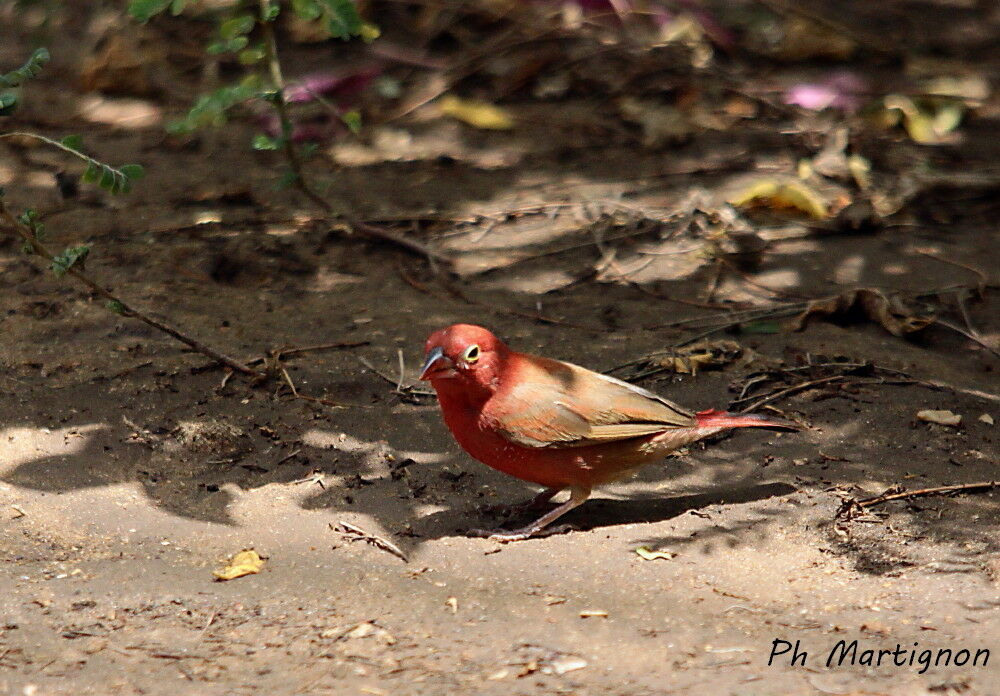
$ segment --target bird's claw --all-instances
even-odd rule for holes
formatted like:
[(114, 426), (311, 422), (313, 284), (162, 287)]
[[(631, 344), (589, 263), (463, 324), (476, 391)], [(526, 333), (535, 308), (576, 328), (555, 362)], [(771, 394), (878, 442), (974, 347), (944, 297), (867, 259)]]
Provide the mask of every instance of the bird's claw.
[(575, 526), (566, 524), (544, 529), (533, 529), (529, 528), (525, 529), (510, 531), (485, 530), (481, 529), (470, 529), (468, 533), (471, 537), (482, 538), (503, 543), (508, 543), (516, 541), (522, 541), (531, 538), (539, 538), (577, 530)]
[(531, 535), (530, 532), (523, 532), (519, 531), (511, 532), (506, 532), (493, 530), (475, 529), (469, 529), (469, 535), (473, 537), (480, 538), (506, 543), (528, 539)]

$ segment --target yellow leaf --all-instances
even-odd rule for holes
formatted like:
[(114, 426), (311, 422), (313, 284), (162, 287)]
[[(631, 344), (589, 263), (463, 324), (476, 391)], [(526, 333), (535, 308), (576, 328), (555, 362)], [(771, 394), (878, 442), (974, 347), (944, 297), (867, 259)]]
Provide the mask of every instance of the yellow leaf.
[(489, 103), (475, 100), (464, 100), (452, 95), (446, 95), (439, 100), (439, 107), (443, 113), (479, 129), (505, 130), (513, 128), (514, 121), (507, 111)]
[(218, 581), (225, 581), (260, 572), (264, 564), (264, 560), (253, 549), (248, 549), (237, 553), (232, 556), (225, 567), (213, 572)]
[(862, 156), (855, 154), (851, 154), (847, 159), (848, 169), (855, 182), (862, 190), (867, 191), (872, 188), (871, 165), (869, 160)]
[(776, 209), (791, 208), (796, 209), (818, 219), (824, 219), (830, 214), (826, 203), (818, 193), (808, 186), (798, 181), (781, 182), (775, 179), (763, 179), (753, 183), (750, 187), (733, 197), (729, 202), (733, 205), (739, 207), (754, 205), (763, 205)]
[(883, 99), (884, 109), (889, 112), (896, 111), (902, 114), (904, 126), (909, 136), (914, 142), (922, 144), (938, 144), (944, 141), (947, 135), (956, 129), (961, 123), (965, 110), (964, 106), (960, 101), (943, 99), (915, 101), (903, 95), (889, 95)]
[(370, 43), (381, 36), (381, 31), (378, 26), (368, 22), (363, 22), (360, 28), (359, 33), (360, 36), (365, 43)]
[(647, 561), (661, 559), (669, 560), (676, 556), (677, 554), (671, 551), (657, 550), (654, 551), (647, 546), (640, 546), (634, 550), (641, 558)]

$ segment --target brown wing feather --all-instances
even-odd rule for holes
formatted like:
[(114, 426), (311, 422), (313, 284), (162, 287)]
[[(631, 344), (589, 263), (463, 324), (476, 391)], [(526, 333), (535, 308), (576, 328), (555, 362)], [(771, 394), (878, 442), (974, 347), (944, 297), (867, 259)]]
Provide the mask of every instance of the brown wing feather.
[(513, 443), (527, 447), (577, 447), (650, 435), (672, 428), (694, 426), (697, 422), (693, 413), (653, 393), (622, 381), (572, 364), (518, 353), (517, 358), (509, 362), (500, 391), (484, 408), (483, 417), (489, 426)]

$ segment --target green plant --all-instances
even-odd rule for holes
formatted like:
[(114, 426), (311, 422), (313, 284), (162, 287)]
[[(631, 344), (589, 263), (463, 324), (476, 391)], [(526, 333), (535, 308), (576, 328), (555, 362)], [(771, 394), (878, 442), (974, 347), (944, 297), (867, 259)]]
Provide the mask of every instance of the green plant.
[[(331, 38), (348, 40), (357, 36), (369, 42), (378, 36), (378, 28), (362, 20), (352, 0), (293, 0), (283, 3), (273, 0), (257, 0), (239, 3), (219, 15), (213, 37), (206, 47), (207, 53), (214, 55), (233, 55), (247, 72), (238, 82), (221, 87), (198, 98), (185, 116), (169, 124), (167, 129), (174, 134), (187, 134), (206, 127), (217, 127), (225, 124), (231, 109), (254, 100), (268, 104), (276, 114), (281, 132), (275, 136), (259, 134), (251, 142), (253, 149), (282, 151), (290, 169), (282, 179), (282, 183), (295, 185), (325, 209), (325, 204), (304, 181), (301, 164), (303, 157), (292, 140), (292, 121), (288, 111), (283, 77), (273, 28), (285, 3), (301, 19), (320, 24)], [(188, 4), (185, 0), (131, 0), (128, 13), (137, 21), (146, 22), (161, 13), (181, 14)], [(342, 115), (346, 124), (354, 130), (358, 125), (356, 112)]]
[[(85, 264), (92, 248), (86, 244), (69, 246), (58, 254), (51, 251), (45, 243), (46, 229), (37, 210), (29, 208), (17, 215), (10, 210), (5, 198), (5, 192), (0, 188), (0, 221), (20, 236), (24, 253), (45, 259), (56, 276), (61, 277), (68, 275), (86, 286), (95, 294), (104, 299), (109, 310), (120, 315), (136, 319), (171, 336), (199, 352), (237, 371), (255, 376), (259, 373), (197, 340), (133, 307), (91, 277), (85, 270)], [(0, 139), (14, 137), (35, 139), (75, 157), (86, 165), (81, 175), (83, 182), (93, 183), (113, 194), (127, 193), (145, 173), (139, 164), (127, 164), (116, 167), (102, 162), (82, 152), (82, 138), (76, 135), (68, 136), (58, 141), (30, 132), (15, 131), (0, 133)], [(49, 59), (49, 51), (40, 47), (21, 68), (0, 76), (0, 88), (17, 88), (38, 74)], [(12, 92), (0, 92), (1, 116), (9, 115), (17, 106), (20, 97)]]
[[(329, 202), (312, 187), (305, 177), (302, 163), (309, 151), (297, 147), (293, 139), (293, 126), (285, 93), (286, 86), (278, 50), (274, 26), (285, 4), (302, 20), (320, 23), (330, 37), (346, 40), (357, 37), (370, 42), (380, 35), (376, 26), (361, 19), (352, 0), (289, 0), (285, 3), (274, 0), (241, 0), (218, 19), (215, 34), (205, 51), (212, 54), (234, 54), (248, 72), (240, 81), (201, 96), (183, 118), (169, 125), (168, 129), (175, 133), (188, 133), (204, 127), (225, 125), (230, 109), (253, 100), (263, 101), (273, 109), (279, 125), (279, 132), (276, 136), (257, 134), (250, 143), (254, 149), (280, 151), (288, 166), (280, 181), (283, 186), (294, 186), (327, 215), (335, 212)], [(350, 230), (367, 237), (398, 246), (437, 262), (451, 264), (449, 258), (402, 234), (362, 222), (340, 210)], [(164, 12), (181, 14), (189, 3), (185, 0), (131, 0), (128, 11), (135, 20), (145, 22)], [(337, 113), (351, 131), (361, 128), (358, 112)]]

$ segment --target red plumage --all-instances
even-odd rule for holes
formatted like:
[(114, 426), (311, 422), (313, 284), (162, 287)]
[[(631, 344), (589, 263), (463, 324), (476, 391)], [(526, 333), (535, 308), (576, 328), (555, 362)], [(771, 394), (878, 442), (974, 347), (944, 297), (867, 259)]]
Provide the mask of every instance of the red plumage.
[(461, 446), (473, 457), (499, 471), (547, 487), (534, 502), (544, 502), (563, 489), (570, 489), (571, 499), (521, 530), (494, 534), (490, 537), (504, 541), (527, 538), (587, 499), (593, 486), (615, 480), (675, 450), (724, 429), (740, 427), (798, 428), (790, 421), (753, 414), (735, 414), (713, 410), (694, 413), (638, 386), (568, 363), (512, 351), (488, 330), (478, 326), (458, 324), (431, 334), (425, 346), (426, 361), (420, 378), (430, 381), (438, 396), (445, 422)]

